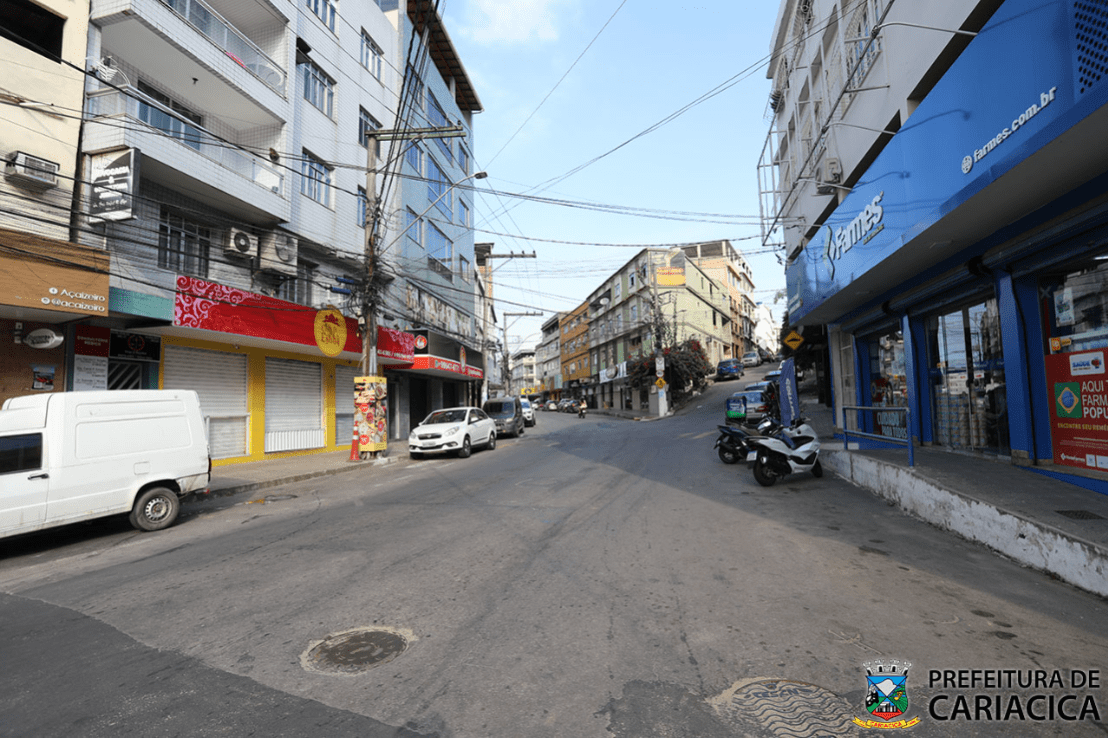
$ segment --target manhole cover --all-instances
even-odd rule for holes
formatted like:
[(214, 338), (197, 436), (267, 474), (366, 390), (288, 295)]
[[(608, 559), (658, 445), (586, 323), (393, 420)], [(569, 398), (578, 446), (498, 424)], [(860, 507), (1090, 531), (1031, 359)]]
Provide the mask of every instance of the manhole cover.
[(852, 722), (849, 708), (844, 700), (833, 692), (812, 684), (789, 680), (764, 678), (738, 684), (712, 702), (722, 714), (732, 721), (753, 721), (764, 727), (768, 736), (787, 737), (856, 735), (856, 727)]
[(410, 635), (397, 631), (378, 628), (360, 628), (330, 635), (311, 646), (302, 657), (303, 666), (310, 671), (339, 674), (357, 674), (389, 662), (406, 650), (410, 642), (414, 640)]

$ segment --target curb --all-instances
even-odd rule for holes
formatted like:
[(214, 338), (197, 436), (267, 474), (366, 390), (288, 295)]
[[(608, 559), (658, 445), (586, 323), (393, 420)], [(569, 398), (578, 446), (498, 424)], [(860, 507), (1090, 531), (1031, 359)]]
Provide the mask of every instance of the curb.
[(368, 467), (386, 466), (399, 460), (393, 457), (387, 457), (382, 459), (349, 463), (345, 466), (312, 471), (276, 478), (245, 483), (211, 490), (203, 496), (193, 496), (193, 502), (233, 496), (245, 492), (270, 488), (303, 481), (319, 477), (336, 475), (364, 469)]
[(849, 452), (820, 450), (826, 468), (898, 506), (904, 511), (936, 526), (988, 547), (1023, 565), (1048, 573), (1070, 584), (1103, 597), (1108, 596), (1108, 551), (1095, 544), (1020, 515), (947, 488), (917, 472)]

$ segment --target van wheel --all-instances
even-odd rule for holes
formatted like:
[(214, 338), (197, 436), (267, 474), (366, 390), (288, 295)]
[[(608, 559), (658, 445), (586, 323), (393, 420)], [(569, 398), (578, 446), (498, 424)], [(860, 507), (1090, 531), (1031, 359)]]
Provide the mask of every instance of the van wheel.
[(471, 454), (471, 442), (468, 435), (464, 438), (462, 446), (458, 452), (458, 458), (468, 458)]
[(177, 494), (168, 488), (156, 487), (148, 490), (138, 497), (130, 514), (130, 523), (137, 529), (145, 531), (154, 531), (164, 529), (171, 525), (177, 517), (179, 510), (179, 500)]

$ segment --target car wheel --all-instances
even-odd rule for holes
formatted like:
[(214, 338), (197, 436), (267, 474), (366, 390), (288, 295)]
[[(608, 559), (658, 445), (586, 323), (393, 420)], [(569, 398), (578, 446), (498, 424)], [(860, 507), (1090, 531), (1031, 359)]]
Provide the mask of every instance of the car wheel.
[(497, 433), (494, 431), (490, 433), (488, 441), (486, 446), (489, 451), (494, 450), (496, 447)]
[(777, 480), (777, 476), (767, 468), (760, 457), (755, 463), (753, 469), (753, 474), (756, 481), (761, 485), (765, 487), (773, 486)]
[(414, 451), (410, 451), (408, 456), (412, 459), (417, 460), (422, 459), (424, 455), (422, 453)]
[(468, 434), (464, 439), (461, 447), (458, 452), (458, 458), (468, 458), (471, 454), (472, 451), (471, 446), (471, 442)]
[(137, 529), (145, 531), (154, 531), (164, 529), (171, 525), (175, 520), (179, 511), (179, 500), (177, 494), (168, 488), (156, 487), (148, 490), (140, 495), (136, 501), (130, 514), (130, 523)]

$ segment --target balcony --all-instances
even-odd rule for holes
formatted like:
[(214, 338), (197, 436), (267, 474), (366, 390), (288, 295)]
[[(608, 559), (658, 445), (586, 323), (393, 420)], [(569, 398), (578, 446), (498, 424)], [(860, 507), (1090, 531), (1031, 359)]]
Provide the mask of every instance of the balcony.
[[(193, 180), (189, 192), (218, 207), (261, 220), (286, 219), (289, 209), (288, 201), (284, 196), (284, 177), (281, 171), (259, 157), (222, 140), (134, 88), (123, 88), (125, 92), (106, 88), (89, 93), (86, 103), (87, 128), (85, 150), (90, 153), (125, 147), (139, 148), (144, 155), (143, 176), (179, 189), (182, 179)], [(240, 202), (237, 206), (229, 197)]]
[(91, 22), (102, 29), (101, 52), (116, 59), (130, 75), (132, 70), (141, 78), (157, 81), (158, 85), (183, 100), (206, 100), (206, 107), (244, 129), (272, 125), (288, 118), (288, 75), (284, 66), (276, 61), (288, 55), (289, 42), (288, 20), (267, 3), (225, 3), (222, 14), (204, 0), (92, 0)]

